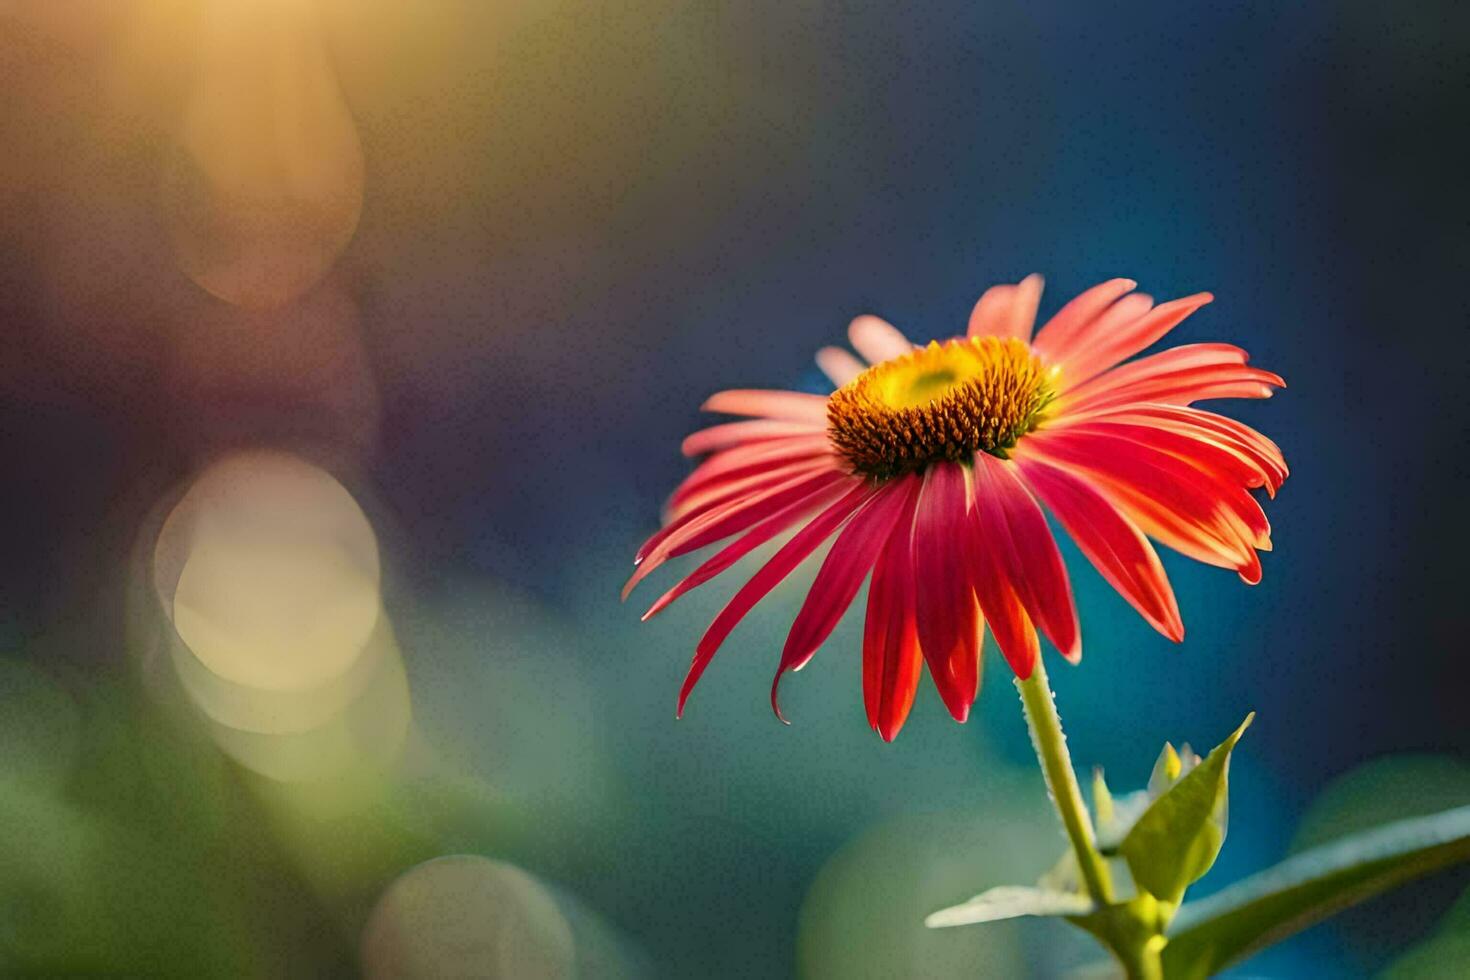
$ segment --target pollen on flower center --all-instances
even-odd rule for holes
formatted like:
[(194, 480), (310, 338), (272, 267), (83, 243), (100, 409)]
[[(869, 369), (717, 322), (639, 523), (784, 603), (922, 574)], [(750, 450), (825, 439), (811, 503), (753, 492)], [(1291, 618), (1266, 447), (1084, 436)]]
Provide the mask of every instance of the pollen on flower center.
[(871, 367), (831, 395), (828, 404), (828, 431), (834, 446), (859, 473), (883, 479), (918, 470), (940, 460), (963, 461), (982, 451), (1004, 457), (1006, 450), (1038, 424), (1042, 411), (1054, 395), (1045, 367), (1021, 340), (980, 337), (931, 342), (928, 346)]

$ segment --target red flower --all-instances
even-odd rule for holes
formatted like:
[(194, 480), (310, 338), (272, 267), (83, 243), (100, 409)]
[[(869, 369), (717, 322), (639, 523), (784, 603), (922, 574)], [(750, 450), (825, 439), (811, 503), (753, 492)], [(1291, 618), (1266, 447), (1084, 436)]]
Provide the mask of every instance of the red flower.
[(704, 409), (747, 418), (702, 429), (683, 441), (687, 456), (708, 456), (674, 492), (665, 527), (644, 544), (625, 592), (669, 559), (739, 534), (654, 603), (645, 620), (769, 540), (796, 531), (721, 611), (700, 641), (679, 698), (679, 710), (724, 639), (751, 608), (826, 540), (834, 539), (789, 634), (772, 688), (773, 709), (781, 675), (806, 664), (871, 574), (863, 646), (864, 693), (869, 722), (886, 741), (897, 735), (911, 707), (924, 661), (951, 715), (963, 722), (978, 692), (983, 624), (1018, 677), (1029, 678), (1038, 655), (1037, 628), (1074, 663), (1080, 656), (1079, 628), (1068, 576), (1042, 510), (1045, 506), (1109, 583), (1154, 627), (1177, 642), (1184, 634), (1176, 602), (1149, 537), (1202, 562), (1234, 569), (1249, 584), (1262, 576), (1257, 551), (1270, 550), (1269, 523), (1249, 489), (1276, 490), (1288, 474), (1281, 452), (1269, 439), (1239, 422), (1191, 405), (1207, 398), (1266, 398), (1285, 383), (1277, 375), (1247, 365), (1247, 352), (1226, 344), (1192, 344), (1125, 363), (1213, 297), (1203, 293), (1155, 306), (1125, 278), (1099, 284), (1069, 302), (1031, 338), (1042, 279), (988, 289), (972, 311), (967, 336), (915, 347), (891, 325), (871, 315), (855, 319), (848, 333), (866, 363), (842, 348), (823, 348), (816, 360), (838, 388), (829, 396), (780, 391), (734, 390), (713, 395)]

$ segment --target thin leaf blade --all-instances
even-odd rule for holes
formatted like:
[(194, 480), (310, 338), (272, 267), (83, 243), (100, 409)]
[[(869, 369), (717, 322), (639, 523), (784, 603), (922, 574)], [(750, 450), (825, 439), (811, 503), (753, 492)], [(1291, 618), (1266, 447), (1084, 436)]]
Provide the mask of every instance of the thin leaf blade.
[(1409, 880), (1470, 859), (1470, 805), (1424, 817), (1403, 820), (1313, 848), (1227, 888), (1205, 900), (1183, 906), (1171, 925), (1163, 957), (1167, 976), (1189, 979), (1206, 977), (1349, 906)]
[(1095, 907), (1092, 901), (1082, 895), (1028, 886), (999, 886), (990, 889), (961, 904), (935, 912), (926, 918), (925, 923), (929, 928), (940, 928), (1003, 920), (1023, 916), (1079, 916), (1091, 913)]

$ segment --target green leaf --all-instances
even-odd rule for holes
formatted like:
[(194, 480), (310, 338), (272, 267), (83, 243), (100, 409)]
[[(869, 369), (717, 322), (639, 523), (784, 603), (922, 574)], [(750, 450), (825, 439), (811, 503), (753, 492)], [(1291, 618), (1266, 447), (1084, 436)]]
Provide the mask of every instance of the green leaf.
[(1082, 895), (1027, 886), (999, 886), (988, 890), (966, 902), (931, 914), (924, 921), (930, 929), (997, 921), (1023, 916), (1078, 916), (1090, 914), (1095, 907), (1092, 901)]
[(1183, 906), (1172, 924), (1163, 956), (1167, 975), (1188, 980), (1206, 977), (1349, 906), (1413, 878), (1470, 859), (1470, 805), (1426, 817), (1403, 820), (1311, 849), (1227, 888), (1205, 900)]
[(1107, 825), (1113, 823), (1116, 818), (1113, 798), (1105, 780), (1103, 771), (1100, 766), (1093, 770), (1093, 783), (1092, 790), (1093, 804), (1096, 822), (1100, 825)]
[(1101, 853), (1106, 857), (1113, 857), (1119, 854), (1122, 842), (1153, 801), (1146, 790), (1139, 790), (1113, 798), (1113, 811), (1110, 818), (1106, 821), (1099, 819), (1096, 829), (1097, 844)]
[[(1186, 772), (1148, 807), (1119, 846), (1139, 886), (1166, 904), (1178, 904), (1187, 886), (1204, 874), (1213, 863), (1224, 840), (1229, 756), (1234, 746), (1254, 717), (1251, 713), (1234, 732), (1203, 761)], [(1176, 774), (1182, 769), (1177, 755), (1167, 745), (1159, 765)]]
[(1181, 777), (1183, 762), (1171, 743), (1166, 742), (1156, 762), (1148, 783), (1148, 791), (1155, 797), (1162, 795)]
[(1133, 825), (1146, 809), (1151, 801), (1144, 790), (1113, 797), (1107, 785), (1100, 767), (1094, 770), (1092, 794), (1094, 806), (1096, 843), (1101, 853), (1106, 857), (1116, 857), (1118, 847)]

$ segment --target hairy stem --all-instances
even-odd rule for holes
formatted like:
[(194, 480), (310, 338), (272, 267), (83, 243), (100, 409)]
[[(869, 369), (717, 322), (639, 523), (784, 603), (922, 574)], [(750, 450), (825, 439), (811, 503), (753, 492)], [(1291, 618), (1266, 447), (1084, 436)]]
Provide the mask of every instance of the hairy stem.
[(1066, 746), (1064, 736), (1043, 665), (1039, 657), (1030, 678), (1016, 680), (1033, 740), (1051, 795), (1074, 851), (1080, 871), (1090, 897), (1099, 904), (1111, 904), (1114, 900), (1111, 878), (1107, 865), (1096, 847), (1091, 819), (1085, 806)]

